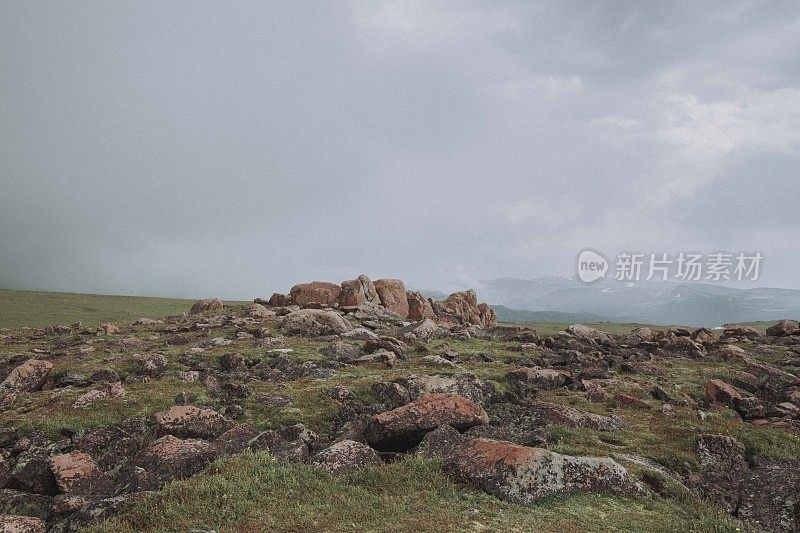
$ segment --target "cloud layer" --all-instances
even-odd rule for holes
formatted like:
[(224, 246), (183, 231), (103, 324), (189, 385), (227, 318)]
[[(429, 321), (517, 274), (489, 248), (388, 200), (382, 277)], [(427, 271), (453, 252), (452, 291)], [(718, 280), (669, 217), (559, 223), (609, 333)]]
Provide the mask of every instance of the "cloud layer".
[(799, 288), (800, 210), (800, 8), (790, 3), (663, 4), (587, 3), (286, 3), (85, 3), (46, 5), (22, 2), (6, 5), (0, 36), (0, 286), (121, 293), (252, 298), (306, 279), (345, 279), (360, 274), (400, 277), (418, 287), (444, 288), (482, 278), (572, 274), (578, 252), (587, 246), (604, 252), (761, 251), (765, 257), (762, 284)]

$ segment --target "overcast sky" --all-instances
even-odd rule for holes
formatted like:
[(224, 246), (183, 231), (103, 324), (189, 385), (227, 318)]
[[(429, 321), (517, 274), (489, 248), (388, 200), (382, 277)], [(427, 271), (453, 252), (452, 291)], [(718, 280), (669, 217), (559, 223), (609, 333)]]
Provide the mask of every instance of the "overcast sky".
[(0, 2), (0, 287), (150, 295), (254, 298), (312, 279), (341, 281), (363, 272), (372, 277), (400, 277), (414, 287), (445, 289), (479, 279), (574, 274), (576, 255), (586, 246), (604, 252), (759, 251), (765, 256), (761, 284), (800, 288), (800, 4), (794, 2), (746, 3), (561, 3), (129, 2)]

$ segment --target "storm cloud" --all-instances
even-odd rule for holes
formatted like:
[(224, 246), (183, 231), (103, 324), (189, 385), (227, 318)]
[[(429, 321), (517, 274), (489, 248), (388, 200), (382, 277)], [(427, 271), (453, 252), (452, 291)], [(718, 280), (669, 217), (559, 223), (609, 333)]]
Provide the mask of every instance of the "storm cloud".
[(359, 274), (400, 277), (413, 287), (446, 289), (479, 279), (573, 274), (576, 254), (586, 246), (603, 252), (760, 251), (765, 258), (761, 284), (800, 288), (800, 149), (800, 7), (795, 3), (483, 3), (207, 2), (24, 2), (2, 2), (0, 47), (0, 287), (151, 295), (253, 298), (311, 279), (343, 280)]

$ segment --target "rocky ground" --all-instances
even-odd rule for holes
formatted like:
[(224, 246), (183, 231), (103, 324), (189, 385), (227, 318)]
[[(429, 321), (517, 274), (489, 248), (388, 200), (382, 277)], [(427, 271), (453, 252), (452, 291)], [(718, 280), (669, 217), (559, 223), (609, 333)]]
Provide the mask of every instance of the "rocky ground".
[(800, 522), (800, 325), (786, 320), (764, 331), (736, 325), (719, 332), (678, 328), (593, 328), (575, 324), (561, 331), (497, 324), (493, 310), (468, 290), (438, 302), (406, 290), (401, 281), (360, 278), (339, 284), (314, 282), (245, 306), (225, 306), (218, 300), (200, 300), (186, 314), (127, 323), (6, 330), (0, 336), (0, 514), (0, 532), (99, 530), (103, 531), (219, 529), (223, 530), (420, 531), (468, 530), (563, 531), (799, 531)]

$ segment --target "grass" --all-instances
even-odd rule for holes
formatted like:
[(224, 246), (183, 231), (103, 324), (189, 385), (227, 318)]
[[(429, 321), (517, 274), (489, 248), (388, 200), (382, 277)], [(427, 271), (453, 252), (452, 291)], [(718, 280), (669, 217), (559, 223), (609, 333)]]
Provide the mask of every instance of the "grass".
[(0, 289), (0, 328), (39, 327), (58, 324), (67, 325), (80, 321), (90, 325), (106, 322), (130, 322), (142, 317), (153, 318), (187, 312), (194, 301), (181, 299), (81, 294), (10, 290)]
[(89, 530), (94, 532), (185, 531), (195, 528), (243, 532), (270, 531), (383, 532), (529, 531), (565, 533), (643, 531), (686, 532), (736, 532), (737, 524), (701, 502), (675, 499), (655, 499), (635, 500), (604, 495), (580, 495), (546, 499), (532, 505), (509, 504), (456, 481), (442, 471), (439, 463), (415, 459), (403, 460), (381, 468), (367, 468), (350, 475), (335, 477), (312, 467), (296, 464), (279, 464), (266, 453), (248, 454), (218, 461), (203, 474), (189, 480), (169, 484), (163, 492), (136, 502), (120, 515)]

